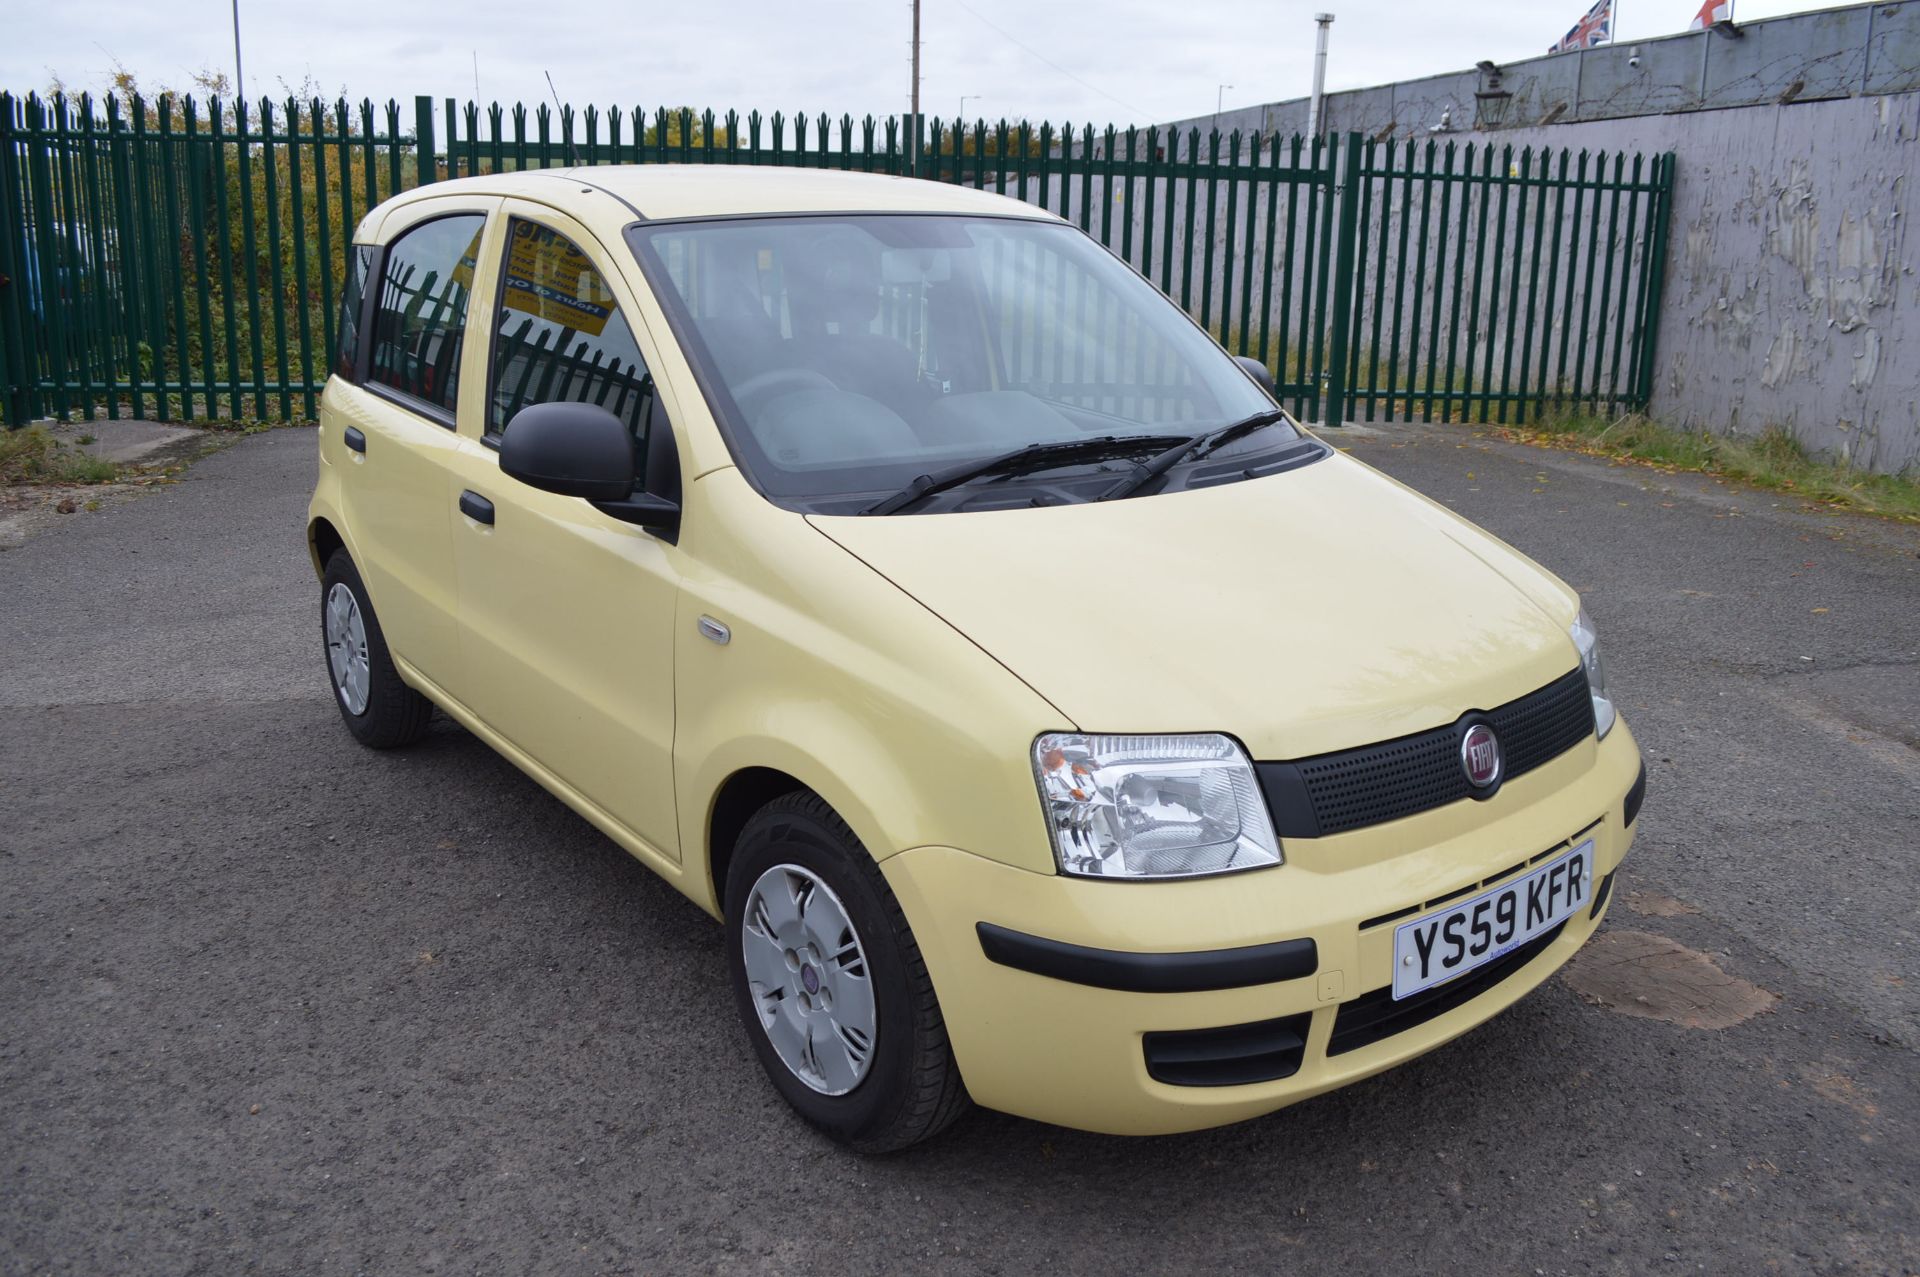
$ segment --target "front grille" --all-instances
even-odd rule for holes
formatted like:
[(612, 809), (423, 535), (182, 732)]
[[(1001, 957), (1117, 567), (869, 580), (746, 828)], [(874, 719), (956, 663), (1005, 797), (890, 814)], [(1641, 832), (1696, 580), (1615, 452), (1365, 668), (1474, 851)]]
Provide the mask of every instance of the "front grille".
[(1145, 1062), (1150, 1076), (1165, 1084), (1187, 1086), (1242, 1085), (1280, 1079), (1293, 1075), (1301, 1066), (1312, 1012), (1267, 1021), (1202, 1030), (1149, 1032), (1144, 1035)]
[(1374, 745), (1287, 762), (1264, 762), (1256, 765), (1280, 837), (1321, 837), (1406, 817), (1470, 797), (1488, 798), (1499, 786), (1477, 791), (1468, 781), (1460, 757), (1461, 738), (1472, 724), (1486, 722), (1498, 736), (1504, 761), (1503, 782), (1547, 763), (1594, 733), (1593, 709), (1584, 670), (1578, 667), (1551, 684), (1487, 712), (1467, 714), (1453, 724)]
[(1529, 963), (1560, 935), (1565, 925), (1564, 920), (1531, 941), (1461, 977), (1395, 1002), (1389, 985), (1340, 1005), (1325, 1054), (1333, 1056), (1356, 1050), (1429, 1021), (1460, 1006), (1494, 987)]

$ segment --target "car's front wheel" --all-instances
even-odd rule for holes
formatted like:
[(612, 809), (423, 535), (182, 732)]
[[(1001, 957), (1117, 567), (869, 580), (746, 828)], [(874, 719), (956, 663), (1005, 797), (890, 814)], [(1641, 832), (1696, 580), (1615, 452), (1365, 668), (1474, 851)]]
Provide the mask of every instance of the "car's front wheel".
[(813, 794), (795, 793), (776, 800), (747, 821), (729, 866), (726, 901), (729, 959), (736, 1001), (756, 1052), (774, 1085), (801, 1116), (837, 1141), (864, 1153), (895, 1150), (929, 1138), (958, 1118), (968, 1104), (929, 977), (905, 918), (873, 859), (829, 806)]
[(363, 744), (375, 748), (392, 748), (415, 741), (427, 728), (432, 712), (432, 703), (400, 678), (354, 562), (343, 548), (330, 556), (321, 581), (321, 616), (324, 651), (336, 704), (349, 731)]

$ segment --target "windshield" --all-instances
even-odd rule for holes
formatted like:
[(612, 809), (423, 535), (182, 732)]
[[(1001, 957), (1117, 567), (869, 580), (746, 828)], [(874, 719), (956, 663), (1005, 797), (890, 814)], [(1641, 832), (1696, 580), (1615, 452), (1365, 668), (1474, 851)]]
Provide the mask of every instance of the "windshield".
[[(1067, 225), (1030, 219), (926, 215), (834, 215), (711, 220), (635, 227), (629, 235), (739, 461), (763, 493), (797, 509), (855, 508), (925, 476), (1038, 444), (1113, 439), (1113, 460), (1071, 451), (1077, 466), (1124, 470), (1159, 446), (1274, 409), (1268, 396), (1173, 304), (1090, 238)], [(1284, 422), (1265, 435), (1297, 437)], [(1001, 484), (1032, 479), (1024, 470)]]

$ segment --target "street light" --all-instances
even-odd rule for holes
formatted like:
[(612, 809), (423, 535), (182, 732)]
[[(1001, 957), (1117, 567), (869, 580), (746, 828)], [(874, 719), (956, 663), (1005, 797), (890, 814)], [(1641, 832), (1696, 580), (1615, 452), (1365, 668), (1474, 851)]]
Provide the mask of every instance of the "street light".
[(236, 67), (235, 101), (244, 102), (244, 80), (241, 47), (239, 0), (232, 0), (232, 14)]
[(970, 100), (983, 100), (985, 95), (976, 95), (961, 95), (959, 113), (956, 119), (964, 124), (966, 112), (966, 102)]
[(1503, 69), (1489, 60), (1482, 60), (1476, 65), (1481, 77), (1481, 86), (1475, 91), (1476, 107), (1476, 127), (1495, 130), (1501, 126), (1513, 95), (1503, 86)]
[(1217, 86), (1216, 105), (1216, 110), (1214, 114), (1214, 126), (1217, 130), (1218, 117), (1222, 110), (1224, 93), (1226, 89), (1236, 87), (1231, 84), (1222, 84)]
[(1310, 140), (1319, 136), (1323, 121), (1324, 92), (1329, 30), (1336, 16), (1327, 12), (1314, 15), (1317, 30), (1316, 35), (1316, 46), (1308, 120), (1307, 134)]

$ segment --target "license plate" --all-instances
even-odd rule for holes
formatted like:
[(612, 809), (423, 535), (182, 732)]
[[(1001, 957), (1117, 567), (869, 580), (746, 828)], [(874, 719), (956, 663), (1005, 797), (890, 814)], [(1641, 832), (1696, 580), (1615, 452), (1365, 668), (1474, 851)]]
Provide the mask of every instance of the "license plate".
[(1514, 880), (1395, 928), (1393, 997), (1398, 1000), (1445, 982), (1496, 959), (1554, 927), (1591, 900), (1595, 843), (1591, 839)]

